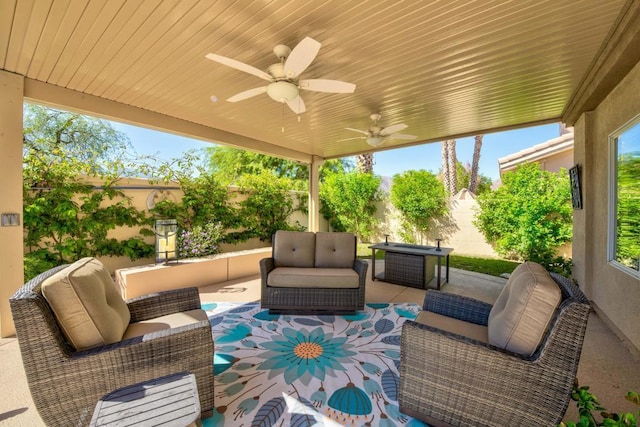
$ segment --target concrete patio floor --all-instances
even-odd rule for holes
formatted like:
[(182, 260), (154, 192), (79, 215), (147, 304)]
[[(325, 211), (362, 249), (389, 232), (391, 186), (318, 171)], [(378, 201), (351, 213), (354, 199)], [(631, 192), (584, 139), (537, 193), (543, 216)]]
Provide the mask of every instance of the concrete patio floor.
[[(589, 322), (578, 371), (578, 377), (581, 385), (589, 385), (591, 390), (609, 411), (620, 412), (624, 411), (637, 413), (638, 407), (624, 400), (623, 396), (630, 390), (640, 391), (640, 359), (624, 345), (596, 313), (592, 312)], [(0, 379), (3, 389), (0, 405), (0, 426), (35, 427), (44, 425), (36, 411), (28, 389), (16, 338), (0, 339), (0, 355), (1, 361)], [(442, 291), (462, 294), (491, 303), (496, 299), (506, 280), (501, 278), (451, 268), (450, 283), (442, 286)], [(201, 301), (206, 302), (248, 302), (260, 300), (260, 280), (259, 275), (200, 288)], [(421, 304), (425, 294), (424, 290), (395, 285), (379, 281), (372, 282), (369, 273), (367, 280), (366, 302), (393, 302), (397, 303), (410, 302)], [(565, 419), (577, 421), (577, 411), (571, 403)], [(383, 271), (383, 265), (376, 264), (376, 272)]]

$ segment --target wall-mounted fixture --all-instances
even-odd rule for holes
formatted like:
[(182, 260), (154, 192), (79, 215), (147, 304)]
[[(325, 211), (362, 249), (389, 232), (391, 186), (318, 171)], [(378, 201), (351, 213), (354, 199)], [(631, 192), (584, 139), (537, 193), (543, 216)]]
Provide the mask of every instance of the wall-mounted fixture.
[(177, 219), (168, 219), (166, 220), (156, 220), (154, 226), (154, 231), (156, 238), (156, 262), (161, 262), (168, 263), (168, 261), (177, 259), (177, 249), (176, 245), (177, 227)]
[(20, 214), (18, 213), (2, 213), (1, 216), (1, 226), (5, 227), (8, 226), (20, 226)]

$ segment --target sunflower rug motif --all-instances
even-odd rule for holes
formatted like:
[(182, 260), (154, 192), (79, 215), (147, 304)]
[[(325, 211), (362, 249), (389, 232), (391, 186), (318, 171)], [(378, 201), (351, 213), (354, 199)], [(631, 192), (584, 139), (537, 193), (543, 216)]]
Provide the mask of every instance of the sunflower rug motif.
[(320, 426), (399, 426), (414, 427), (427, 425), (399, 412), (397, 397), (399, 384), (400, 336), (402, 323), (408, 319), (415, 319), (420, 309), (417, 304), (367, 304), (364, 310), (351, 315), (271, 315), (257, 303), (205, 303), (202, 308), (208, 313), (215, 340), (215, 407), (213, 416), (203, 420), (203, 427), (225, 426), (248, 427), (292, 426), (297, 427)]

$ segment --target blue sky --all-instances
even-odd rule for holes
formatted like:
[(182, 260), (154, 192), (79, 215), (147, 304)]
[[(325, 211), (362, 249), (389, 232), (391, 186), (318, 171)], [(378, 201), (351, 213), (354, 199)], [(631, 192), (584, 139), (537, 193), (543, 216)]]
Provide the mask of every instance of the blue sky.
[[(489, 134), (484, 136), (479, 170), (481, 174), (489, 177), (493, 180), (499, 179), (498, 159), (559, 136), (559, 124), (544, 125)], [(374, 174), (391, 177), (406, 170), (416, 170), (423, 169), (436, 173), (440, 170), (441, 162), (441, 143), (433, 143), (400, 149), (383, 151), (374, 154)], [(191, 149), (209, 146), (206, 142), (119, 123), (114, 123), (114, 127), (127, 135), (138, 154), (153, 155), (165, 160), (179, 157), (185, 152)], [(474, 137), (456, 139), (456, 152), (458, 160), (463, 163), (472, 162)]]

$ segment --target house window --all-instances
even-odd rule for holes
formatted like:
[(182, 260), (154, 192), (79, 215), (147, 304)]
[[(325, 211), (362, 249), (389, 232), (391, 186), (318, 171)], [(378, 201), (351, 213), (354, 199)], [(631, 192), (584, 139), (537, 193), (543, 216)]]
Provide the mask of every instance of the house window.
[(611, 154), (610, 181), (611, 185), (610, 198), (610, 229), (609, 260), (613, 265), (634, 276), (640, 277), (640, 116), (636, 118), (611, 137)]

